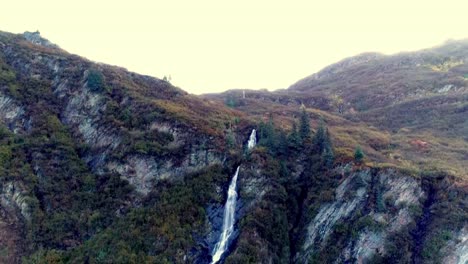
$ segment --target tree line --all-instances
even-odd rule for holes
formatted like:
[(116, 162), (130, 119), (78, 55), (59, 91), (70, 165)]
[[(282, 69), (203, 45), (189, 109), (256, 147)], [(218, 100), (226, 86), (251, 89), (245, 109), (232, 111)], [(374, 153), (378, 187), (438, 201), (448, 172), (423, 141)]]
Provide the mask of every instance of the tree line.
[[(260, 122), (258, 130), (258, 145), (264, 147), (269, 151), (271, 155), (281, 158), (295, 156), (301, 152), (311, 156), (313, 160), (325, 168), (330, 168), (334, 166), (335, 156), (332, 139), (328, 128), (323, 118), (320, 118), (316, 132), (311, 131), (310, 118), (305, 107), (302, 105), (298, 120), (293, 122), (291, 131), (288, 133), (281, 129), (276, 128), (272, 115), (267, 122)], [(354, 158), (357, 163), (361, 163), (364, 158), (364, 153), (361, 147), (357, 146), (354, 154)]]

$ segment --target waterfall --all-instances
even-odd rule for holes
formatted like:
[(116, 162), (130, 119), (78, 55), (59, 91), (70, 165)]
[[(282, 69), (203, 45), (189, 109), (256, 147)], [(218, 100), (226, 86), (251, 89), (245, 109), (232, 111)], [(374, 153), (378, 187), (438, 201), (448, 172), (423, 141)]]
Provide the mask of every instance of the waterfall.
[(234, 176), (231, 181), (228, 191), (228, 198), (226, 202), (225, 207), (223, 221), (222, 233), (221, 234), (218, 242), (215, 247), (213, 251), (212, 261), (211, 263), (213, 264), (218, 262), (222, 255), (226, 250), (228, 246), (228, 241), (230, 237), (234, 230), (235, 211), (236, 207), (237, 197), (237, 193), (236, 188), (238, 175), (240, 166), (238, 166)]
[(253, 129), (249, 138), (247, 146), (248, 150), (253, 149), (251, 148), (255, 147), (256, 143), (257, 143), (256, 140), (256, 131), (257, 130)]
[[(237, 180), (239, 172), (240, 166), (238, 166), (229, 186), (228, 193), (228, 197), (225, 206), (223, 220), (222, 232), (217, 243), (214, 248), (212, 255), (212, 260), (211, 264), (217, 263), (221, 258), (224, 253), (227, 249), (229, 240), (234, 230), (235, 213), (237, 200), (238, 195), (236, 190), (237, 184)], [(253, 129), (250, 135), (247, 145), (248, 151), (255, 147), (256, 143), (256, 131), (257, 130)]]

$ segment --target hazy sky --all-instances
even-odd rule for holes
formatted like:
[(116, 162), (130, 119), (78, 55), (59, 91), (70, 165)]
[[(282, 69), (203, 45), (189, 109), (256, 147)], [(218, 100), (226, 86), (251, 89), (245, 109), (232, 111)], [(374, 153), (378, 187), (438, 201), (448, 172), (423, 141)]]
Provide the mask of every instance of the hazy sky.
[(78, 1), (52, 0), (4, 0), (1, 5), (0, 30), (18, 33), (39, 30), (43, 36), (70, 52), (98, 61), (125, 67), (130, 70), (162, 78), (165, 75), (172, 75), (172, 83), (192, 93), (220, 91), (233, 88), (264, 88), (271, 89), (286, 88), (296, 81), (319, 70), (324, 67), (345, 57), (368, 51), (376, 51), (387, 53), (420, 49), (440, 44), (450, 38), (468, 38), (468, 1), (394, 0), (383, 1), (375, 0), (362, 1), (354, 0), (335, 1), (331, 0), (288, 1), (238, 0), (145, 1), (141, 0), (122, 1), (82, 0)]

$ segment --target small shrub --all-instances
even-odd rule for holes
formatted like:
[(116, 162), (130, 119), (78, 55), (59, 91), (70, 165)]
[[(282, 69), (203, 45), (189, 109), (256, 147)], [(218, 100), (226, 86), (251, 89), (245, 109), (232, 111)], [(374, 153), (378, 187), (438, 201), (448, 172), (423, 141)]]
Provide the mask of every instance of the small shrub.
[(96, 92), (101, 92), (105, 90), (106, 88), (103, 74), (99, 71), (94, 69), (90, 69), (88, 73), (87, 80), (87, 86), (91, 91)]
[(0, 69), (0, 82), (10, 82), (14, 80), (15, 80), (16, 76), (14, 72)]
[(364, 153), (359, 145), (358, 147), (356, 147), (354, 154), (354, 158), (357, 163), (361, 163), (363, 161), (364, 157)]

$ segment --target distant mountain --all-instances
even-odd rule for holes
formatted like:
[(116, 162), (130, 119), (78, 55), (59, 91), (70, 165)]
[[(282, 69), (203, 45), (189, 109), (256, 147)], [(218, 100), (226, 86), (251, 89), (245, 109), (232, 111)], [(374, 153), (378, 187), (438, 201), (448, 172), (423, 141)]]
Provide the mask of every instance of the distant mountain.
[(271, 92), (264, 90), (235, 90), (203, 96), (191, 95), (167, 81), (130, 72), (123, 68), (99, 63), (68, 53), (36, 32), (17, 34), (0, 32), (0, 263), (211, 263), (216, 250), (221, 263), (465, 263), (468, 257), (467, 140), (467, 42), (453, 41), (433, 49), (391, 56), (369, 53), (346, 59), (296, 83), (288, 89)]

